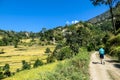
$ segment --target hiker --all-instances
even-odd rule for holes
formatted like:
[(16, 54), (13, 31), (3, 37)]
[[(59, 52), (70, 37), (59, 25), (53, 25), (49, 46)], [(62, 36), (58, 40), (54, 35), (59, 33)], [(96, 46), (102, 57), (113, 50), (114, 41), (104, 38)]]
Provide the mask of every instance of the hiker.
[(101, 65), (103, 62), (105, 50), (102, 48), (100, 48), (99, 51), (100, 58), (101, 60)]

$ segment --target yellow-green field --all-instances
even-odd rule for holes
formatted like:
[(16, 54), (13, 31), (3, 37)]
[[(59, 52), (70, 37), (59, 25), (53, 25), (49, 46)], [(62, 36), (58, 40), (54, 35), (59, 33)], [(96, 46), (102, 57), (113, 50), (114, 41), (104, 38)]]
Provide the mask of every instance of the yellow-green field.
[[(44, 65), (40, 67), (31, 69), (29, 70), (22, 71), (18, 73), (17, 72), (14, 76), (3, 79), (5, 80), (40, 80), (40, 77), (46, 77), (44, 76), (45, 72), (50, 72), (55, 68), (58, 63), (59, 62), (55, 62), (55, 63)], [(41, 75), (41, 73), (42, 73), (42, 74)]]
[(15, 72), (17, 68), (21, 69), (22, 65), (22, 60), (24, 60), (31, 63), (32, 65), (34, 63), (37, 58), (38, 58), (44, 61), (45, 63), (46, 61), (46, 57), (47, 57), (44, 52), (45, 52), (45, 51), (47, 47), (50, 48), (51, 51), (53, 51), (55, 47), (54, 45), (50, 46), (30, 46), (32, 47), (19, 46), (19, 48), (14, 48), (14, 46), (4, 46), (0, 47), (0, 51), (2, 48), (5, 53), (4, 54), (0, 54), (0, 66), (4, 66), (6, 63), (10, 65), (10, 70), (11, 72)]

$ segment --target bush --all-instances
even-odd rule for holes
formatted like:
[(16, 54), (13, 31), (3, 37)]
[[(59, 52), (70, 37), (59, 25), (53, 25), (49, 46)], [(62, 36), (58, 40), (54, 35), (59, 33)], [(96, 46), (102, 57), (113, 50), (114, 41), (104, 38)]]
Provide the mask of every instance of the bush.
[(52, 55), (48, 55), (47, 59), (47, 63), (50, 63), (55, 62), (55, 57)]
[(118, 60), (120, 60), (120, 55), (119, 57), (120, 53), (120, 46), (119, 48), (120, 42), (120, 34), (119, 34), (115, 36), (113, 36), (107, 41), (105, 51), (106, 49), (106, 52), (110, 54), (110, 55), (114, 57), (118, 57)]
[(9, 71), (10, 67), (9, 64), (5, 64), (5, 66), (3, 68), (4, 71)]
[(41, 74), (41, 79), (39, 80), (89, 80), (89, 76), (88, 67), (90, 58), (88, 52), (87, 54), (86, 50), (79, 49), (81, 50), (79, 51), (82, 53), (80, 53), (73, 58), (66, 60), (63, 64), (63, 62), (60, 63), (59, 61), (59, 63), (55, 69), (51, 72), (46, 72), (43, 74)]
[(20, 69), (16, 69), (16, 72), (20, 72)]
[(0, 80), (4, 78), (4, 76), (3, 72), (0, 72)]
[(22, 62), (22, 70), (30, 69), (31, 67), (29, 63), (28, 65), (28, 61), (27, 63), (24, 59)]
[(2, 67), (0, 67), (0, 80), (4, 78), (4, 76)]
[(67, 46), (62, 48), (61, 48), (59, 52), (55, 54), (57, 55), (56, 56), (57, 60), (63, 60), (67, 58), (71, 58), (73, 55), (70, 48)]
[(51, 52), (50, 48), (46, 48), (45, 54), (46, 53), (51, 53)]
[(95, 45), (91, 43), (91, 45), (90, 43), (87, 47), (87, 50), (90, 51), (95, 50)]
[(73, 51), (74, 55), (78, 54), (79, 52), (79, 45), (74, 43), (75, 44), (71, 44), (70, 46), (70, 49)]
[(11, 72), (8, 70), (7, 69), (4, 73), (4, 74), (6, 77), (10, 77), (11, 76)]
[(120, 47), (111, 47), (110, 49), (110, 53), (109, 54), (114, 57), (118, 57), (119, 62), (120, 60)]
[(120, 28), (119, 28), (116, 33), (117, 36), (120, 32)]
[(113, 37), (109, 39), (107, 44), (111, 46), (113, 45), (117, 46), (118, 45), (119, 47), (120, 43), (120, 34), (119, 34), (115, 36), (113, 36)]
[(43, 65), (43, 64), (42, 60), (37, 59), (34, 64), (33, 67), (35, 68), (39, 66)]
[(9, 69), (10, 69), (10, 68), (9, 64), (5, 64), (4, 68), (3, 66), (4, 75), (7, 77), (11, 76), (11, 73)]

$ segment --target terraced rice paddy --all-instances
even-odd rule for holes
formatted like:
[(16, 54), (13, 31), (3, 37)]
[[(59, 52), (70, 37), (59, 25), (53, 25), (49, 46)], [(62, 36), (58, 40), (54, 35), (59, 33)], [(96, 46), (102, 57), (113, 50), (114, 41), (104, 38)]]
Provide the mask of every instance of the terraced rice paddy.
[(14, 72), (17, 70), (15, 69), (20, 69), (22, 66), (22, 60), (24, 60), (30, 63), (31, 64), (33, 64), (36, 59), (40, 59), (44, 61), (42, 62), (46, 62), (46, 57), (48, 56), (44, 53), (47, 47), (50, 48), (51, 51), (53, 51), (55, 46), (51, 45), (53, 46), (33, 46), (31, 47), (19, 46), (19, 48), (15, 48), (12, 46), (4, 46), (0, 47), (0, 51), (2, 48), (4, 52), (4, 54), (0, 54), (0, 66), (4, 66), (5, 64), (9, 64), (10, 66), (10, 71)]

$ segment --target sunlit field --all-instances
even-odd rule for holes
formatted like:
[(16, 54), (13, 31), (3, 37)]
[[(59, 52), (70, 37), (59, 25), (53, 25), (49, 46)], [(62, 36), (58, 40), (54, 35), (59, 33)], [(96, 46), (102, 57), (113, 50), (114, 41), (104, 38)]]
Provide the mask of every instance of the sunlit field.
[(0, 66), (4, 66), (5, 64), (9, 64), (10, 66), (10, 70), (11, 72), (15, 72), (17, 68), (18, 69), (21, 69), (22, 65), (22, 60), (24, 60), (30, 63), (31, 64), (33, 64), (37, 58), (38, 59), (42, 60), (45, 64), (46, 60), (47, 54), (46, 56), (45, 51), (47, 47), (50, 48), (51, 51), (53, 51), (55, 46), (51, 45), (53, 46), (30, 46), (32, 47), (19, 46), (18, 48), (14, 48), (14, 46), (4, 46), (0, 47), (0, 50), (3, 50), (4, 54), (0, 54)]
[[(15, 76), (10, 77), (3, 79), (6, 80), (40, 80), (40, 79), (42, 75), (42, 77), (45, 77), (44, 73), (45, 74), (47, 72), (52, 72), (53, 69), (54, 71), (54, 69), (58, 63), (59, 62), (55, 62), (55, 63), (44, 65), (37, 68), (35, 68), (28, 70), (22, 71), (18, 73), (15, 74)], [(41, 76), (40, 76), (40, 75), (41, 75)]]

